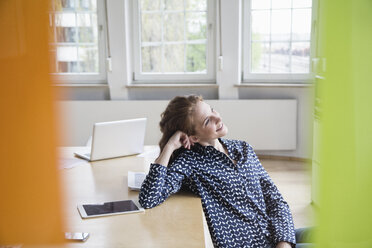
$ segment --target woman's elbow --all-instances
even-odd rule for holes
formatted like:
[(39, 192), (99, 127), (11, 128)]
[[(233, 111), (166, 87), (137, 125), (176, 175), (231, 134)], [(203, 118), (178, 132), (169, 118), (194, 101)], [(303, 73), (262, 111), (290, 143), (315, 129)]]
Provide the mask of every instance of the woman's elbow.
[(139, 197), (139, 202), (142, 207), (146, 209), (154, 208), (155, 207), (161, 204), (164, 200), (163, 200), (156, 195), (148, 193), (140, 192)]

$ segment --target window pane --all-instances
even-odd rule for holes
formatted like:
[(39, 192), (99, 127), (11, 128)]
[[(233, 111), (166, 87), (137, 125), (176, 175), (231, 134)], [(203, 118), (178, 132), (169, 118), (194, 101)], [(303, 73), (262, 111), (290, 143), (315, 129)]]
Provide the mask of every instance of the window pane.
[[(53, 0), (53, 5), (56, 13), (50, 13), (51, 17), (54, 17), (54, 27), (52, 28), (56, 38), (54, 46), (55, 47), (56, 71), (54, 72), (65, 73), (99, 73), (98, 33), (97, 10), (97, 0)], [(84, 45), (81, 43), (89, 43), (89, 46)], [(67, 47), (64, 43), (70, 43)]]
[(142, 72), (161, 72), (161, 46), (149, 46), (145, 47), (142, 47), (142, 51), (141, 55), (142, 61)]
[(98, 66), (98, 51), (96, 47), (82, 46), (78, 49), (79, 59), (80, 72), (97, 72), (99, 71)]
[(270, 39), (270, 11), (252, 11), (252, 17), (251, 15), (252, 25), (252, 40), (255, 41), (269, 41)]
[(310, 67), (310, 42), (293, 42), (292, 45), (292, 53), (291, 51), (292, 57), (291, 56), (292, 61), (292, 64), (291, 71), (295, 73), (309, 73)]
[(75, 27), (76, 25), (76, 18), (74, 13), (62, 13), (60, 14), (56, 14), (55, 17), (55, 26), (70, 27)]
[(90, 14), (77, 14), (77, 22), (78, 26), (90, 26), (90, 28), (93, 24), (92, 21), (91, 16)]
[(245, 76), (251, 73), (309, 73), (310, 49), (311, 19), (311, 10), (312, 0), (250, 0), (251, 6), (246, 9), (249, 13), (251, 19), (249, 23), (245, 23), (245, 25), (250, 25), (250, 41), (245, 39), (245, 44), (250, 45), (250, 54), (248, 54), (250, 63), (250, 68), (245, 72)]
[(251, 60), (251, 71), (255, 73), (258, 73), (269, 72), (269, 60), (270, 58), (269, 43), (255, 42), (254, 41), (251, 45), (251, 55), (252, 53)]
[(203, 13), (204, 12), (200, 13), (187, 13), (186, 15), (186, 19), (187, 25), (186, 23), (187, 28), (186, 33), (187, 31), (187, 40), (207, 39), (206, 26), (207, 17), (205, 12)]
[(164, 61), (163, 59), (164, 65), (164, 72), (184, 72), (184, 45), (182, 44), (177, 44), (175, 45), (164, 45)]
[(251, 3), (251, 9), (270, 9), (271, 5), (271, 0), (252, 0)]
[(190, 10), (205, 11), (207, 10), (207, 0), (186, 0), (186, 10)]
[(84, 43), (91, 43), (96, 41), (96, 38), (91, 27), (80, 27), (79, 30), (79, 42)]
[(206, 72), (206, 45), (204, 44), (190, 44), (188, 45), (187, 46), (187, 71), (190, 72)]
[(273, 42), (271, 45), (271, 57), (270, 72), (275, 73), (286, 73), (290, 72), (290, 55), (289, 57), (290, 44), (288, 43), (279, 43)]
[(140, 3), (141, 10), (156, 10), (154, 11), (160, 10), (160, 0), (141, 0)]
[(79, 42), (92, 43), (94, 43), (98, 42), (97, 21), (97, 15), (95, 14), (80, 14), (78, 15), (79, 33)]
[(77, 57), (78, 59), (77, 52), (77, 47), (73, 46), (58, 46), (57, 49), (57, 58), (58, 70), (57, 72), (65, 73), (78, 72), (77, 65)]
[(141, 63), (142, 72), (167, 73), (180, 73), (193, 72), (206, 73), (207, 31), (207, 0), (173, 0), (151, 1), (141, 0), (141, 36)]
[(295, 40), (310, 40), (311, 26), (311, 9), (298, 9), (293, 11), (292, 34), (292, 39)]
[(57, 60), (60, 61), (77, 61), (77, 47), (73, 46), (60, 46), (58, 47), (57, 48)]
[(293, 8), (301, 8), (312, 7), (312, 0), (294, 0), (293, 3)]
[[(291, 8), (292, 0), (272, 0), (272, 9)], [(293, 0), (295, 1), (297, 0)]]
[(78, 71), (78, 66), (76, 61), (70, 61), (72, 62), (64, 61), (59, 61), (58, 64), (58, 73), (77, 73)]
[(179, 41), (184, 40), (184, 14), (182, 13), (171, 13), (169, 14), (165, 14), (164, 17), (164, 40), (167, 41)]
[(184, 8), (184, 4), (183, 0), (164, 0), (164, 10), (183, 10)]
[(61, 10), (65, 11), (68, 10), (75, 10), (76, 5), (75, 4), (75, 0), (57, 0), (56, 2), (55, 0), (55, 5), (60, 7), (56, 9)]
[(74, 27), (56, 27), (56, 32), (57, 42), (65, 43), (72, 42), (76, 42), (76, 28)]
[(271, 32), (272, 32), (271, 36), (271, 40), (276, 41), (284, 40), (288, 40), (290, 39), (291, 29), (291, 10), (274, 10), (276, 11), (272, 11), (272, 27)]
[(161, 41), (162, 39), (161, 34), (162, 36), (161, 24), (162, 26), (162, 19), (161, 14), (147, 14), (143, 13), (142, 16), (141, 29), (142, 27), (141, 34), (142, 42), (152, 42)]
[(79, 8), (80, 10), (91, 11), (96, 11), (97, 7), (97, 3), (96, 0), (79, 0)]

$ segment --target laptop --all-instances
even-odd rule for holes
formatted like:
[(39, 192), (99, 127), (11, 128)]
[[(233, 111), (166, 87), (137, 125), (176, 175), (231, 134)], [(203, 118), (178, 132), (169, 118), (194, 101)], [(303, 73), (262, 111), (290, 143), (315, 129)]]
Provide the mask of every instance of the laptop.
[(79, 152), (73, 153), (79, 157), (89, 161), (93, 161), (114, 158), (142, 153), (144, 146), (145, 131), (147, 118), (139, 118), (137, 119), (121, 120), (117, 121), (94, 123), (91, 146), (85, 152)]

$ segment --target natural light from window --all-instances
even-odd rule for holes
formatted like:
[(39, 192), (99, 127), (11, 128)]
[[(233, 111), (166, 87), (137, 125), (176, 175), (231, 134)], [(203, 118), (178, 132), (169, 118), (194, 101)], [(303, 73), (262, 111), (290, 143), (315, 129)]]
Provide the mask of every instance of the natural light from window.
[(98, 32), (97, 17), (97, 0), (52, 0), (52, 10), (49, 15), (50, 21), (50, 28), (52, 39), (51, 46), (51, 50), (56, 60), (52, 64), (52, 72), (60, 74), (78, 74), (82, 75), (87, 74), (99, 74)]
[(311, 0), (251, 0), (248, 15), (250, 14), (250, 23), (247, 24), (250, 29), (250, 38), (245, 43), (249, 52), (245, 56), (248, 61), (248, 70), (244, 73), (253, 74), (307, 74), (310, 70), (311, 11), (312, 4)]
[(170, 1), (150, 0), (141, 0), (139, 8), (140, 15), (139, 19), (140, 23), (140, 63), (141, 73), (162, 74), (182, 73), (183, 74), (207, 74), (207, 52), (208, 48), (207, 19), (207, 0), (174, 0)]

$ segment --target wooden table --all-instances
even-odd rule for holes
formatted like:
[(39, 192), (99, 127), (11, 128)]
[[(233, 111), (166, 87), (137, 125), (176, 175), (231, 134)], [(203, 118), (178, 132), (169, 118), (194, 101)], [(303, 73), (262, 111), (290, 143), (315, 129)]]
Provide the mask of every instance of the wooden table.
[[(139, 192), (127, 189), (127, 171), (143, 171), (147, 172), (153, 159), (135, 156), (124, 157), (93, 162), (79, 161), (73, 156), (73, 152), (80, 151), (82, 147), (66, 147), (60, 149), (62, 157), (70, 163), (74, 163), (74, 167), (67, 169), (62, 169), (62, 181), (64, 186), (65, 200), (66, 231), (73, 232), (89, 232), (91, 237), (85, 242), (72, 242), (66, 246), (71, 247), (137, 247), (142, 248), (163, 247), (195, 247), (199, 248), (205, 246), (201, 203), (200, 199), (186, 192), (180, 192), (170, 197), (162, 204), (152, 209), (148, 209), (143, 213), (126, 214), (88, 219), (82, 219), (77, 209), (78, 204), (98, 203), (130, 199), (137, 201)], [(149, 150), (151, 146), (144, 149)]]

